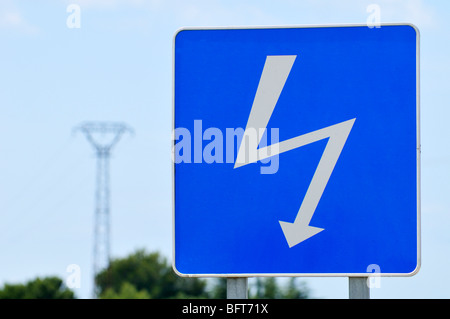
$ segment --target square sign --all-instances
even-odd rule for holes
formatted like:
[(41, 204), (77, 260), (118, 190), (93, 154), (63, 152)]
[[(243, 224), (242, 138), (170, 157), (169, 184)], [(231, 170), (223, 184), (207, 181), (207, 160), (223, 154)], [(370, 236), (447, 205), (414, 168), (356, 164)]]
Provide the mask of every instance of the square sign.
[(359, 276), (374, 272), (384, 275), (414, 275), (420, 267), (419, 111), (419, 32), (413, 25), (354, 26), (183, 29), (176, 33), (174, 41), (174, 120), (173, 158), (174, 198), (174, 269), (181, 276)]

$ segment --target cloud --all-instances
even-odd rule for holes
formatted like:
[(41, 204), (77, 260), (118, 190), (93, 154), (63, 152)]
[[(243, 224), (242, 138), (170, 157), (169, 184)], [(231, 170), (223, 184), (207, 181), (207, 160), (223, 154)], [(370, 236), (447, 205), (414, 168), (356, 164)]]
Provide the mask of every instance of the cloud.
[(21, 33), (30, 34), (36, 34), (40, 31), (38, 27), (30, 24), (23, 16), (15, 6), (13, 6), (11, 1), (4, 1), (0, 6), (0, 30), (16, 31)]

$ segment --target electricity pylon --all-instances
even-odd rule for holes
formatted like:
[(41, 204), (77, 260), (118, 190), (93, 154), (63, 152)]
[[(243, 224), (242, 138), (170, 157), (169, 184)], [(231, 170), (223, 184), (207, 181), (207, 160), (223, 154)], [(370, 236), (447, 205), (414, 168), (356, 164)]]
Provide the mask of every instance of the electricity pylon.
[(96, 152), (97, 164), (95, 202), (94, 231), (93, 265), (94, 287), (94, 297), (98, 296), (98, 290), (95, 282), (95, 278), (98, 273), (108, 267), (110, 259), (110, 186), (109, 163), (112, 148), (118, 143), (123, 134), (128, 133), (133, 133), (132, 129), (124, 123), (108, 122), (86, 122), (75, 128), (84, 133), (87, 139), (94, 148)]

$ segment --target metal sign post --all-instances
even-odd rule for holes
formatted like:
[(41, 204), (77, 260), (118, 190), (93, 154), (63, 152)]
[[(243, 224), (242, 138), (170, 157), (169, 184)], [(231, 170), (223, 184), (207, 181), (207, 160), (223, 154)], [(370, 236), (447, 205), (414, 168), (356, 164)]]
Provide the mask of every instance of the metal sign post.
[(244, 277), (245, 278), (227, 278), (227, 299), (248, 299), (248, 278)]
[(349, 299), (370, 299), (370, 289), (367, 282), (368, 278), (369, 277), (349, 277)]

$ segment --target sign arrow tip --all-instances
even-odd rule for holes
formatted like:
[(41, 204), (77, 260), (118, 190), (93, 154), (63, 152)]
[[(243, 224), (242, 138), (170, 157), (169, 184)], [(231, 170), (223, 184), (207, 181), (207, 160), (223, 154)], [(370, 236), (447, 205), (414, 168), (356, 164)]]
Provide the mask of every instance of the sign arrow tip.
[(287, 241), (289, 248), (291, 248), (296, 245), (313, 236), (324, 230), (323, 228), (313, 227), (314, 226), (305, 225), (302, 223), (294, 223), (279, 221), (281, 227)]

